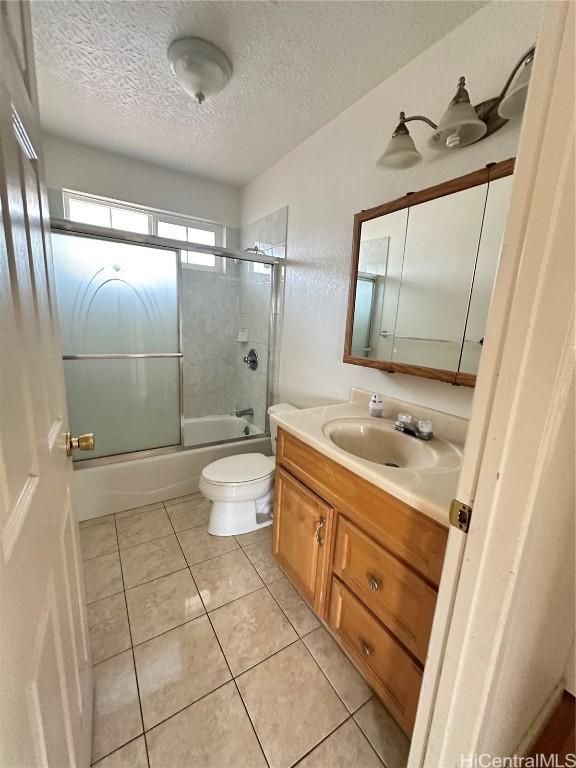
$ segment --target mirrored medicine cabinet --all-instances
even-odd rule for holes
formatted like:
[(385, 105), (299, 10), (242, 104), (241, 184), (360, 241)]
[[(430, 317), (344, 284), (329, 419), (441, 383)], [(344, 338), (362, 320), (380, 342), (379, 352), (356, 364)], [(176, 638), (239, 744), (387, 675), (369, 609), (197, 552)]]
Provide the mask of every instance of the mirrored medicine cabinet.
[(510, 199), (514, 161), (510, 159), (438, 185), (359, 213), (355, 215), (344, 362), (421, 376), (474, 387), (484, 340), (486, 321)]

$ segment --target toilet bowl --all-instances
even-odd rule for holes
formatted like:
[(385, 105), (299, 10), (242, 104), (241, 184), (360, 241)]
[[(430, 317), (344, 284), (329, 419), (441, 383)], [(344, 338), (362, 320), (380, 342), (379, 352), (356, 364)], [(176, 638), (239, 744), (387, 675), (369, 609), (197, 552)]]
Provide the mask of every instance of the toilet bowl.
[[(199, 483), (200, 492), (212, 503), (208, 528), (209, 533), (216, 536), (240, 535), (272, 524), (275, 459), (260, 453), (249, 453), (230, 456), (213, 462), (204, 468)], [(286, 403), (270, 406), (267, 413), (275, 413), (297, 409)], [(276, 427), (272, 422), (270, 428), (273, 453), (276, 447)]]

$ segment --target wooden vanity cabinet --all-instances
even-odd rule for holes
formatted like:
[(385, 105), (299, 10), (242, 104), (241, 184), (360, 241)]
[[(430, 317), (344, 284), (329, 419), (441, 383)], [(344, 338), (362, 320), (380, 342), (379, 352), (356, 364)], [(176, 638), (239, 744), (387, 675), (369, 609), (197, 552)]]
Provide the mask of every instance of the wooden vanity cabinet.
[(280, 429), (278, 435), (273, 545), (273, 552), (280, 566), (322, 620), (405, 732), (410, 736), (414, 723), (448, 532), (444, 527)]
[(328, 583), (329, 552), (333, 525), (333, 508), (307, 488), (282, 468), (277, 468), (276, 472), (274, 525), (273, 534), (273, 552), (282, 568), (317, 613), (323, 615)]

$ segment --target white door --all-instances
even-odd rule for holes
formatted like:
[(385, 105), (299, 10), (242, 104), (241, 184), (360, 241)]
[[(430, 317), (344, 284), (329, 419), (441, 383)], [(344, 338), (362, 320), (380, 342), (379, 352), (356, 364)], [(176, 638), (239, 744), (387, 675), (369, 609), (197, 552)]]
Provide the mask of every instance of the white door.
[(0, 209), (3, 227), (0, 231), (0, 760), (2, 768), (85, 766), (89, 764), (92, 695), (91, 663), (87, 632), (78, 532), (70, 500), (72, 466), (65, 449), (67, 419), (63, 372), (52, 283), (48, 214), (40, 154), (40, 137), (33, 63), (29, 6), (14, 0), (0, 3)]
[(472, 755), (485, 753), (500, 757), (522, 752), (534, 738), (563, 687), (563, 675), (573, 631), (573, 551), (573, 437), (574, 365), (573, 346), (574, 306), (574, 4), (561, 2), (546, 4), (515, 170), (510, 211), (487, 326), (487, 339), (482, 356), (457, 498), (474, 507), (469, 535), (451, 528), (409, 763), (411, 767), (471, 765)]

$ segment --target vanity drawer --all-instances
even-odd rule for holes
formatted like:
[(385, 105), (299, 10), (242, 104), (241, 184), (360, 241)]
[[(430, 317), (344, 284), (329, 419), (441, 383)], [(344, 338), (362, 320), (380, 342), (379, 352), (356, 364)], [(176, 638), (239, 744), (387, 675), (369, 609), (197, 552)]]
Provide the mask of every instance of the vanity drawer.
[(413, 508), (312, 448), (283, 430), (278, 429), (277, 462), (337, 510), (351, 519), (377, 540), (389, 551), (420, 573), (436, 587), (439, 583), (448, 533), (447, 529)]
[(422, 579), (349, 521), (340, 515), (338, 526), (333, 568), (334, 572), (367, 606), (421, 662), (425, 662), (436, 600), (436, 592)]
[(388, 631), (338, 579), (333, 578), (329, 617), (329, 625), (343, 646), (374, 688), (389, 711), (406, 733), (410, 736), (414, 725), (423, 671)]

